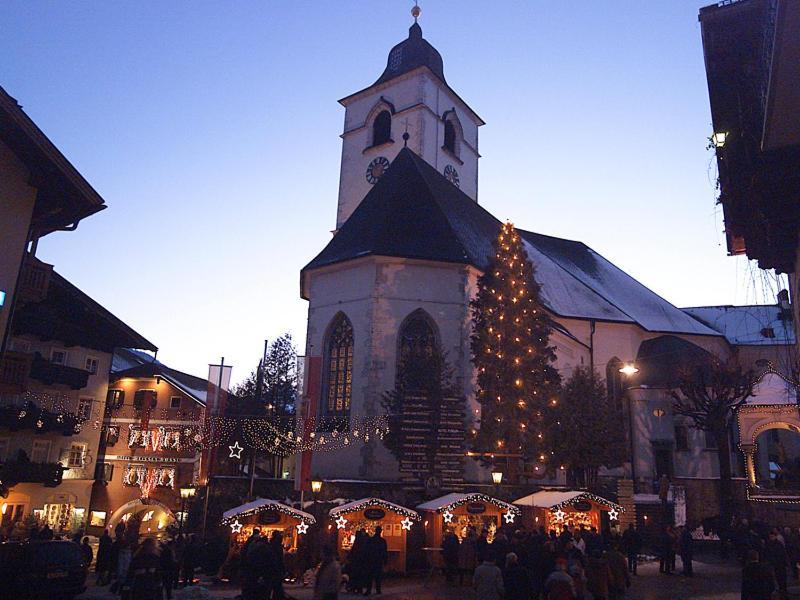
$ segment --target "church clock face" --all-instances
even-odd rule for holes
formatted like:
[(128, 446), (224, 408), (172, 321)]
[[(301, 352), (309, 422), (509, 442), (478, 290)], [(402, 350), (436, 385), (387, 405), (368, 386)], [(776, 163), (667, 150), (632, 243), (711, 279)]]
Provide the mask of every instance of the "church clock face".
[(377, 183), (380, 178), (384, 175), (390, 164), (387, 158), (381, 156), (372, 160), (367, 167), (365, 175), (367, 182), (373, 185)]
[(451, 165), (447, 165), (444, 170), (444, 175), (447, 180), (457, 187), (460, 187), (460, 181), (458, 173), (456, 169)]

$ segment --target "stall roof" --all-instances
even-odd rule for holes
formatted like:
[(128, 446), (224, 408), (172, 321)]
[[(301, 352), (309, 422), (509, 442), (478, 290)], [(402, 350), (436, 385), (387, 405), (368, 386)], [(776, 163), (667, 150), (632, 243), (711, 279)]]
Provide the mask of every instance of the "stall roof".
[(283, 513), (313, 525), (316, 521), (315, 517), (310, 514), (270, 499), (258, 499), (228, 510), (223, 513), (222, 523), (227, 525), (230, 520), (238, 517), (249, 516), (272, 509)]
[(377, 506), (391, 510), (399, 514), (419, 520), (420, 518), (419, 514), (415, 511), (389, 501), (373, 497), (368, 497), (352, 501), (334, 508), (329, 511), (329, 516), (334, 517), (341, 514), (345, 514), (358, 511), (371, 506)]
[(488, 502), (517, 514), (520, 512), (516, 506), (486, 495), (479, 493), (451, 493), (444, 496), (428, 501), (417, 506), (418, 510), (436, 511), (440, 512), (455, 505), (465, 504), (471, 502)]
[(542, 490), (514, 501), (515, 505), (520, 506), (546, 508), (560, 508), (564, 506), (572, 504), (581, 500), (589, 500), (619, 511), (625, 511), (621, 506), (608, 500), (585, 491), (567, 490)]

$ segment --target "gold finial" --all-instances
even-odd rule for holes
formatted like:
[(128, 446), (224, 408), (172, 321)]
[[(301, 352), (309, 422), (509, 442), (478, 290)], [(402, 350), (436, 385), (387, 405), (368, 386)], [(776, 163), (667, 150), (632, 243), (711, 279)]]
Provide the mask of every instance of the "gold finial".
[(411, 14), (413, 17), (416, 24), (417, 20), (421, 13), (421, 10), (418, 4), (416, 0), (414, 6), (411, 10)]

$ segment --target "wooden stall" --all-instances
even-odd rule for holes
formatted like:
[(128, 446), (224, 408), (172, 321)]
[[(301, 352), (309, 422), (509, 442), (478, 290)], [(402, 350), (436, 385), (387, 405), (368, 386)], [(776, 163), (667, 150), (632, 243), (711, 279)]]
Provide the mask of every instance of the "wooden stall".
[(280, 531), (283, 535), (284, 549), (291, 554), (297, 550), (298, 536), (307, 532), (308, 528), (316, 522), (315, 518), (307, 513), (270, 499), (258, 499), (226, 511), (223, 515), (222, 524), (227, 525), (231, 528), (231, 549), (236, 552), (250, 536), (255, 528), (260, 529), (262, 536), (270, 537), (273, 531)]
[(387, 571), (406, 573), (407, 535), (416, 521), (420, 521), (420, 515), (415, 511), (379, 498), (364, 498), (334, 508), (329, 511), (330, 518), (337, 527), (337, 545), (340, 557), (344, 558), (351, 548), (357, 531), (364, 530), (370, 535), (374, 534), (376, 526), (380, 526), (382, 530), (382, 537), (386, 540), (389, 557)]
[(479, 534), (485, 528), (488, 532), (488, 538), (491, 543), (496, 532), (502, 525), (515, 523), (521, 514), (520, 509), (513, 505), (481, 493), (452, 493), (419, 505), (417, 509), (423, 513), (426, 539), (426, 543), (429, 548), (440, 548), (444, 531), (451, 530), (460, 538), (466, 537), (468, 528), (473, 525)]
[(619, 515), (625, 510), (622, 506), (586, 491), (570, 490), (542, 490), (517, 500), (513, 503), (523, 509), (523, 524), (529, 528), (538, 528), (543, 525), (548, 532), (553, 530), (560, 534), (566, 527), (571, 531), (577, 528), (595, 528), (600, 532), (603, 528), (603, 512), (607, 513), (609, 526), (618, 525)]

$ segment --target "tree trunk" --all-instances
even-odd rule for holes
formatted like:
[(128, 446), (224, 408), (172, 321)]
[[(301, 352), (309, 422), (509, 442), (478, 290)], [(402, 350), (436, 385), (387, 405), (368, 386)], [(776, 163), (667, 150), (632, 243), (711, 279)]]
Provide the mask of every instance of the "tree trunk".
[(731, 523), (733, 508), (732, 470), (728, 432), (727, 427), (724, 426), (713, 431), (717, 446), (719, 468), (720, 520), (720, 525), (723, 529), (723, 531), (727, 531)]

